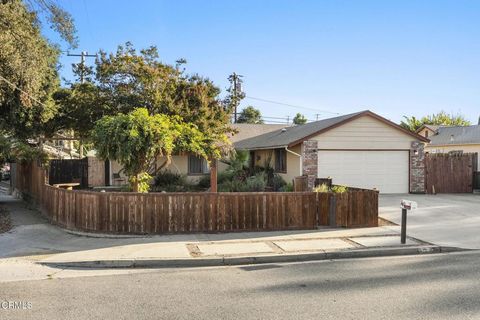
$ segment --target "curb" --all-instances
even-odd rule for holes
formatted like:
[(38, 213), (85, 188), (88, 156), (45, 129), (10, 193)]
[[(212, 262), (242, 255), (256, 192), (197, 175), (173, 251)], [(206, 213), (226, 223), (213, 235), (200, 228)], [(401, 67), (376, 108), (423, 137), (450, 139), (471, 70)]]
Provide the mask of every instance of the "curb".
[(232, 257), (196, 258), (186, 259), (136, 259), (114, 260), (98, 260), (71, 262), (36, 262), (39, 264), (51, 267), (68, 269), (71, 268), (99, 269), (118, 268), (184, 268), (199, 267), (228, 266), (275, 263), (317, 261), (356, 258), (381, 257), (409, 255), (418, 255), (444, 253), (460, 251), (469, 251), (466, 249), (429, 245), (427, 246), (398, 247), (382, 248), (372, 248), (352, 250), (308, 253), (298, 254), (262, 256)]

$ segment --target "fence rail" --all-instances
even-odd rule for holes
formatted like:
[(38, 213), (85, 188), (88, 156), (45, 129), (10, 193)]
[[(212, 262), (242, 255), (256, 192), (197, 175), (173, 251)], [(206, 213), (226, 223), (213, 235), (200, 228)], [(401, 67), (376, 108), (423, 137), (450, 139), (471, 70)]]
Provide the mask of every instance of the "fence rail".
[(68, 229), (94, 232), (152, 234), (202, 232), (223, 232), (244, 231), (314, 229), (321, 225), (349, 227), (360, 227), (377, 226), (378, 218), (378, 192), (370, 190), (354, 190), (341, 194), (305, 192), (194, 193), (152, 193), (148, 194), (113, 192), (71, 191), (53, 187), (45, 183), (45, 170), (35, 165), (17, 165), (17, 189), (30, 195), (41, 207), (52, 222)]

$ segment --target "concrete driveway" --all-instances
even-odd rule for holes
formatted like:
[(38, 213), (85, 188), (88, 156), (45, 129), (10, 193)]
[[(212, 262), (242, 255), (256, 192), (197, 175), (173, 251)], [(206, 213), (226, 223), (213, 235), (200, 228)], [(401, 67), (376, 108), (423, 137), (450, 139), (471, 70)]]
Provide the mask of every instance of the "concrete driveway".
[(450, 246), (471, 249), (480, 249), (480, 194), (455, 194), (421, 195), (406, 194), (402, 195), (380, 195), (379, 204), (379, 216), (398, 224), (401, 224), (401, 214), (400, 203), (401, 199), (408, 199), (418, 202), (418, 209), (409, 212), (407, 220), (407, 235), (438, 245), (445, 246)]

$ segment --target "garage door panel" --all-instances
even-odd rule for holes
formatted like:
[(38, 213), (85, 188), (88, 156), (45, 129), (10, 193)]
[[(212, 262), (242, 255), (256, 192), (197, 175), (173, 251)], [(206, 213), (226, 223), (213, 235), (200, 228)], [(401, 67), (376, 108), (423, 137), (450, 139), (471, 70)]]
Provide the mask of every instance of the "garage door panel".
[(408, 193), (408, 166), (409, 151), (343, 151), (338, 151), (319, 151), (318, 158), (318, 173), (319, 177), (332, 177), (334, 184), (342, 184), (354, 187), (367, 188), (375, 188), (379, 190), (383, 193)]

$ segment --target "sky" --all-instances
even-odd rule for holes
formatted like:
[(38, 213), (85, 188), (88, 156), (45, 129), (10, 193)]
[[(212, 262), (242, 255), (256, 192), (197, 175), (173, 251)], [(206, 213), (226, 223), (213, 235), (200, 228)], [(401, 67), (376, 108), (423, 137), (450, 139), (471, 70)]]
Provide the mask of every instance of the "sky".
[[(253, 105), (272, 121), (283, 121), (299, 112), (312, 120), (369, 109), (397, 123), (406, 115), (419, 117), (443, 110), (453, 114), (461, 113), (476, 125), (480, 112), (480, 1), (470, 0), (404, 0), (400, 1), (338, 0), (293, 0), (191, 1), (173, 0), (169, 1), (77, 0), (57, 0), (59, 4), (73, 15), (78, 30), (79, 46), (74, 52), (87, 51), (92, 54), (101, 49), (114, 52), (118, 45), (131, 40), (137, 49), (157, 45), (162, 62), (173, 64), (179, 58), (185, 58), (188, 62), (186, 70), (209, 78), (224, 91), (229, 86), (227, 78), (233, 71), (243, 76), (243, 90), (248, 97), (242, 101), (242, 107)], [(71, 64), (79, 60), (62, 54), (61, 76), (72, 80)], [(44, 34), (55, 42), (59, 38), (46, 27)], [(293, 107), (256, 100), (251, 98), (268, 100), (301, 107)], [(62, 49), (66, 51), (68, 46), (61, 42)]]

